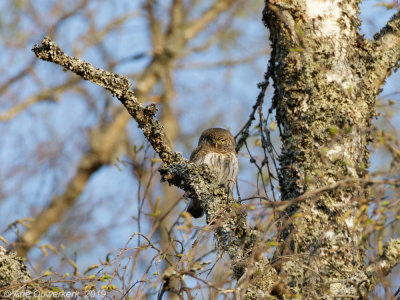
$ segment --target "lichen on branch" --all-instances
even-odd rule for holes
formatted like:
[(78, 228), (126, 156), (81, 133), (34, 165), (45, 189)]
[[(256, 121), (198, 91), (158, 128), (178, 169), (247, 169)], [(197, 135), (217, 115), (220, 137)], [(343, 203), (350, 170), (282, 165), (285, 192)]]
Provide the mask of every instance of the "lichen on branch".
[[(55, 63), (87, 80), (105, 88), (118, 98), (125, 107), (131, 116), (135, 119), (147, 140), (164, 163), (159, 170), (162, 180), (178, 187), (185, 191), (188, 197), (195, 197), (203, 203), (208, 221), (212, 222), (219, 250), (228, 252), (231, 259), (235, 278), (239, 279), (245, 274), (256, 279), (246, 285), (245, 293), (252, 299), (252, 295), (266, 295), (275, 282), (276, 272), (274, 268), (270, 266), (268, 260), (263, 258), (257, 261), (251, 271), (246, 270), (248, 259), (252, 254), (252, 250), (257, 239), (257, 232), (249, 227), (245, 214), (235, 207), (235, 200), (227, 195), (226, 191), (215, 184), (214, 176), (206, 165), (196, 165), (190, 162), (179, 153), (173, 152), (165, 135), (162, 124), (155, 116), (157, 109), (155, 105), (151, 104), (145, 107), (139, 103), (131, 89), (132, 85), (127, 77), (97, 68), (88, 63), (67, 55), (49, 37), (45, 37), (39, 45), (35, 45), (32, 50), (39, 59)], [(255, 274), (264, 274), (264, 276), (252, 276)], [(264, 277), (268, 275), (268, 280)]]

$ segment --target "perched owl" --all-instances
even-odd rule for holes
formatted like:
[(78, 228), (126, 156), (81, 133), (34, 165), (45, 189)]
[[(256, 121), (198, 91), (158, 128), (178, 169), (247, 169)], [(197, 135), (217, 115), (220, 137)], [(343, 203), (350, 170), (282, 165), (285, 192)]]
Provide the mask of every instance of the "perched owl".
[[(204, 163), (208, 165), (211, 171), (215, 174), (219, 184), (224, 185), (231, 196), (233, 193), (233, 189), (237, 179), (238, 173), (238, 159), (235, 150), (235, 142), (231, 133), (225, 129), (219, 128), (209, 128), (202, 133), (199, 139), (198, 146), (191, 154), (190, 161), (197, 164), (201, 164)], [(191, 199), (190, 203), (187, 210), (194, 218), (198, 218), (202, 216), (204, 212), (198, 199)]]

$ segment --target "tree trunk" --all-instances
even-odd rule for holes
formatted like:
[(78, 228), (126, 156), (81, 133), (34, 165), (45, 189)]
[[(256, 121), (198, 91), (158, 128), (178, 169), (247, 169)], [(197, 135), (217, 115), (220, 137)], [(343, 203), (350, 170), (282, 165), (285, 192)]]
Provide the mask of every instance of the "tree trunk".
[[(237, 278), (237, 288), (231, 292), (236, 294), (238, 299), (265, 299), (271, 295), (281, 299), (334, 299), (365, 298), (377, 283), (378, 275), (386, 275), (400, 260), (400, 240), (391, 240), (379, 258), (367, 267), (362, 241), (359, 206), (367, 197), (366, 183), (373, 182), (366, 177), (369, 160), (368, 142), (371, 138), (371, 119), (376, 115), (373, 104), (386, 78), (396, 66), (400, 58), (400, 13), (396, 14), (371, 42), (358, 35), (358, 2), (312, 1), (292, 3), (278, 2), (266, 3), (263, 19), (269, 28), (273, 48), (270, 64), (263, 87), (250, 119), (241, 133), (237, 147), (239, 149), (246, 139), (255, 112), (261, 104), (269, 76), (274, 80), (275, 93), (273, 102), (282, 140), (279, 176), (282, 199), (296, 201), (270, 204), (275, 206), (290, 204), (279, 216), (277, 238), (280, 244), (271, 262), (263, 253), (266, 247), (259, 228), (251, 228), (246, 218), (245, 206), (239, 206), (215, 182), (214, 177), (204, 165), (194, 165), (172, 150), (161, 124), (155, 117), (157, 110), (153, 103), (145, 107), (139, 103), (132, 92), (128, 78), (95, 68), (90, 64), (68, 56), (48, 37), (32, 49), (38, 58), (55, 63), (112, 92), (122, 103), (136, 121), (147, 139), (163, 161), (163, 165), (159, 170), (163, 180), (184, 190), (188, 196), (202, 201), (209, 224), (205, 230), (214, 229), (218, 251), (228, 253), (231, 260), (232, 277)], [(162, 275), (165, 281), (182, 275), (173, 270)], [(197, 270), (190, 268), (190, 275)]]
[[(361, 245), (361, 230), (357, 216), (357, 209), (367, 194), (363, 184), (358, 183), (365, 178), (369, 160), (369, 152), (367, 148), (371, 131), (371, 120), (376, 114), (374, 108), (375, 100), (385, 79), (390, 73), (393, 64), (382, 65), (376, 52), (380, 40), (371, 43), (359, 35), (358, 1), (312, 1), (295, 2), (287, 1), (267, 1), (262, 17), (270, 32), (272, 46), (271, 63), (275, 92), (273, 102), (282, 141), (279, 176), (282, 200), (289, 200), (331, 184), (338, 184), (339, 188), (320, 193), (288, 207), (280, 216), (278, 238), (280, 246), (275, 255), (279, 275), (292, 295), (303, 299), (360, 298), (365, 297), (372, 283), (364, 261), (364, 251)], [(339, 184), (343, 181), (356, 183), (344, 186)]]

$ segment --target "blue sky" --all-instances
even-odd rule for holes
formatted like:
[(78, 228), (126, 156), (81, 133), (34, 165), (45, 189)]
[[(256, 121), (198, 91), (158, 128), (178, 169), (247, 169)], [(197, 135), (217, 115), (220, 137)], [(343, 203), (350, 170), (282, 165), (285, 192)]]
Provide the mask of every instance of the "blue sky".
[[(0, 123), (0, 133), (2, 140), (0, 146), (0, 176), (3, 198), (0, 198), (0, 234), (12, 241), (15, 235), (11, 232), (4, 232), (8, 224), (18, 219), (35, 215), (47, 204), (52, 195), (62, 193), (67, 182), (73, 175), (81, 154), (86, 148), (86, 132), (99, 121), (99, 113), (107, 102), (108, 93), (88, 82), (82, 82), (75, 88), (86, 89), (91, 95), (91, 103), (74, 91), (57, 95), (57, 103), (47, 101), (34, 105), (8, 122)], [(175, 149), (188, 157), (192, 148), (197, 142), (196, 137), (202, 129), (212, 126), (228, 126), (234, 134), (242, 127), (248, 116), (258, 93), (257, 83), (262, 81), (268, 58), (267, 54), (261, 54), (251, 63), (233, 67), (183, 68), (175, 72), (176, 92), (173, 109), (179, 117), (182, 134), (194, 137), (185, 143), (175, 142)], [(76, 206), (82, 226), (71, 226), (91, 240), (90, 233), (106, 227), (110, 229), (102, 235), (103, 240), (93, 249), (88, 252), (82, 251), (81, 243), (71, 243), (68, 248), (71, 253), (76, 250), (81, 253), (77, 260), (83, 267), (95, 263), (109, 251), (122, 247), (132, 233), (132, 227), (136, 228), (131, 218), (137, 211), (136, 198), (128, 208), (124, 205), (137, 193), (137, 184), (132, 176), (129, 167), (108, 166), (101, 169), (93, 176)], [(107, 67), (102, 50), (110, 53), (118, 60), (142, 53), (148, 53), (151, 49), (146, 20), (139, 9), (140, 1), (104, 1), (90, 4), (91, 9), (96, 13), (95, 29), (100, 30), (110, 21), (130, 11), (133, 16), (122, 26), (118, 27), (101, 41), (101, 48), (97, 44), (82, 51), (87, 40), (83, 38), (89, 27), (86, 15), (82, 13), (65, 21), (52, 38), (69, 54), (78, 53), (79, 57), (102, 69)], [(45, 32), (22, 10), (14, 10), (3, 0), (0, 6), (2, 21), (1, 32), (6, 34), (0, 41), (0, 69), (3, 75), (0, 79), (0, 85), (30, 63), (34, 56), (30, 49), (41, 40)], [(218, 43), (206, 51), (191, 55), (180, 62), (184, 66), (213, 63), (228, 58), (244, 58), (267, 48), (268, 34), (261, 21), (261, 12), (247, 15), (232, 22), (231, 29), (241, 30), (241, 37), (234, 42), (226, 52)], [(36, 61), (35, 75), (15, 84), (5, 93), (0, 96), (0, 114), (6, 111), (16, 103), (22, 102), (42, 88), (61, 84), (70, 78), (71, 74), (62, 72), (61, 68), (46, 62)], [(384, 25), (394, 12), (377, 5), (377, 1), (368, 0), (361, 3), (362, 33), (369, 38)], [(141, 72), (150, 59), (146, 54), (143, 58), (117, 65), (115, 71), (131, 77)], [(254, 189), (244, 182), (254, 179), (255, 170), (248, 167), (248, 158), (241, 157), (240, 187), (244, 194), (254, 193)], [(54, 1), (37, 0), (31, 3), (42, 13), (41, 22), (46, 26), (54, 24), (60, 16), (47, 12)], [(399, 72), (390, 77), (385, 86), (382, 95), (391, 95), (390, 99), (399, 100)], [(51, 241), (67, 227), (65, 222), (76, 222), (73, 211), (63, 219), (63, 223), (52, 228), (47, 240)], [(139, 145), (143, 143), (142, 135), (133, 121), (129, 124), (131, 139)], [(379, 151), (371, 157), (372, 169), (380, 168), (387, 160)], [(400, 117), (396, 113), (392, 122), (397, 129)], [(266, 107), (269, 107), (272, 92), (270, 88), (266, 100)], [(41, 253), (37, 249), (33, 251), (33, 257), (40, 257)], [(120, 106), (119, 102), (114, 98), (110, 106)], [(195, 42), (200, 44), (205, 40), (201, 35)], [(194, 222), (199, 226), (204, 225), (204, 220)], [(160, 18), (166, 17), (160, 9)], [(13, 32), (17, 32), (16, 38), (12, 39)], [(64, 1), (66, 6), (73, 1)], [(120, 218), (114, 219), (116, 213)], [(150, 230), (144, 226), (143, 231)]]

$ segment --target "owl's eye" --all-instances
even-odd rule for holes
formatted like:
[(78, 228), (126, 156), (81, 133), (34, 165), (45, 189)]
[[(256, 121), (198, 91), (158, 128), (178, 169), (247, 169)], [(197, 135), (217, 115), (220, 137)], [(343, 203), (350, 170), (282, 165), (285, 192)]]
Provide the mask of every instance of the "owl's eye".
[(222, 143), (220, 144), (223, 144), (227, 141), (224, 140), (219, 141)]

